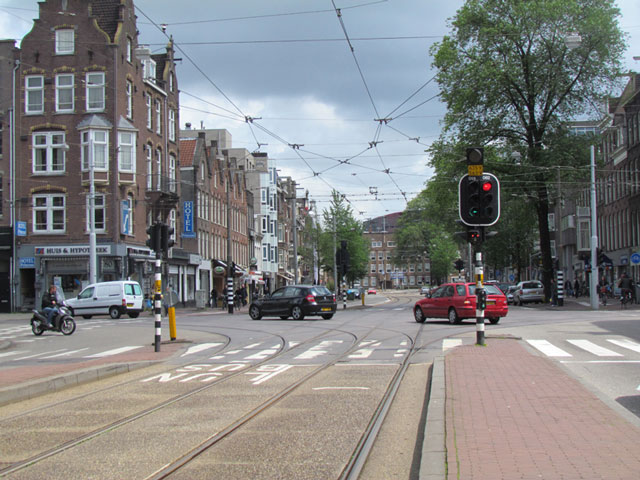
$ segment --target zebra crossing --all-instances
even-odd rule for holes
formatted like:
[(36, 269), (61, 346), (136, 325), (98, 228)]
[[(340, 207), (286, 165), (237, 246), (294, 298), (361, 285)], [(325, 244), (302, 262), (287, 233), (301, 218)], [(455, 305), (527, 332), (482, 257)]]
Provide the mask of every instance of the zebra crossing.
[[(575, 361), (584, 361), (590, 363), (640, 363), (640, 357), (634, 354), (640, 354), (640, 343), (631, 340), (626, 338), (599, 338), (596, 342), (588, 339), (566, 339), (558, 340), (553, 343), (544, 339), (524, 339), (528, 344), (543, 354), (548, 357), (562, 359), (578, 359)], [(562, 360), (566, 362), (575, 360)]]

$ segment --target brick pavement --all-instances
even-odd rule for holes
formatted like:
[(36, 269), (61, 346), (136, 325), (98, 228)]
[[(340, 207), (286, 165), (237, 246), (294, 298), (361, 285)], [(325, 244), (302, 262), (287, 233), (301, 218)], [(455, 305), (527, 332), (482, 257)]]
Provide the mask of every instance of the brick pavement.
[(640, 476), (640, 429), (628, 422), (548, 359), (532, 354), (515, 339), (488, 339), (486, 348), (472, 345), (458, 347), (445, 356), (446, 398), (446, 436), (448, 480), (547, 479), (598, 479), (637, 480)]

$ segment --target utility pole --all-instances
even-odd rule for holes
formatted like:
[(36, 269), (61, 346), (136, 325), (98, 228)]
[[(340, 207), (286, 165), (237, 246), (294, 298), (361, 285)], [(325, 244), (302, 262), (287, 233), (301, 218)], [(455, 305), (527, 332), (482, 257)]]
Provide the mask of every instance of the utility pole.
[(89, 176), (89, 215), (89, 228), (89, 280), (90, 284), (95, 284), (97, 281), (97, 264), (96, 243), (95, 220), (95, 193), (94, 170), (94, 143), (92, 135), (92, 132), (88, 132), (89, 140), (88, 150)]
[(297, 196), (296, 183), (297, 182), (293, 181), (292, 214), (293, 232), (293, 257), (294, 281), (294, 285), (298, 283), (298, 260), (297, 227)]
[(231, 222), (231, 208), (230, 195), (232, 174), (231, 167), (231, 160), (229, 157), (228, 162), (228, 173), (226, 193), (227, 213), (227, 298), (228, 314), (234, 314), (234, 307), (233, 303), (234, 299), (233, 284), (233, 278), (234, 274), (233, 270), (232, 251)]
[(337, 296), (338, 290), (338, 282), (337, 263), (336, 259), (337, 249), (337, 232), (335, 212), (334, 210), (333, 215), (333, 261), (334, 283), (334, 289)]

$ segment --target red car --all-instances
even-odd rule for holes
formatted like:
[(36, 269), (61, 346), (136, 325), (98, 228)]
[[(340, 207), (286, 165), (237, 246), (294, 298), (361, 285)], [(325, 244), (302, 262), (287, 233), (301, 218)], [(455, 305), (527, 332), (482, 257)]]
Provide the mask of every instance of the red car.
[[(459, 323), (463, 318), (476, 319), (476, 298), (475, 293), (476, 285), (472, 283), (448, 283), (442, 285), (426, 297), (417, 301), (414, 307), (414, 317), (416, 322), (423, 323), (426, 318), (447, 318), (451, 324)], [(508, 310), (507, 299), (503, 292), (495, 285), (484, 285), (487, 295), (487, 304), (483, 315), (493, 324), (497, 324), (501, 317), (507, 316)]]
[(377, 294), (377, 290), (374, 288), (372, 287), (368, 289), (367, 294), (371, 295), (372, 294)]

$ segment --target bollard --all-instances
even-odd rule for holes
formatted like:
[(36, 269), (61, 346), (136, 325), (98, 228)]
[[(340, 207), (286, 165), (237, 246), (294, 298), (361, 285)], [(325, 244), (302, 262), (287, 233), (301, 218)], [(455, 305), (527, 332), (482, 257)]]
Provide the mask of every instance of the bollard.
[(168, 308), (169, 323), (170, 331), (170, 337), (171, 341), (175, 341), (176, 339), (176, 326), (175, 307), (172, 306)]
[(347, 298), (346, 291), (343, 291), (343, 309), (346, 309), (347, 308), (346, 301)]
[(362, 291), (361, 296), (362, 306), (366, 305), (365, 304), (365, 293), (363, 292)]

